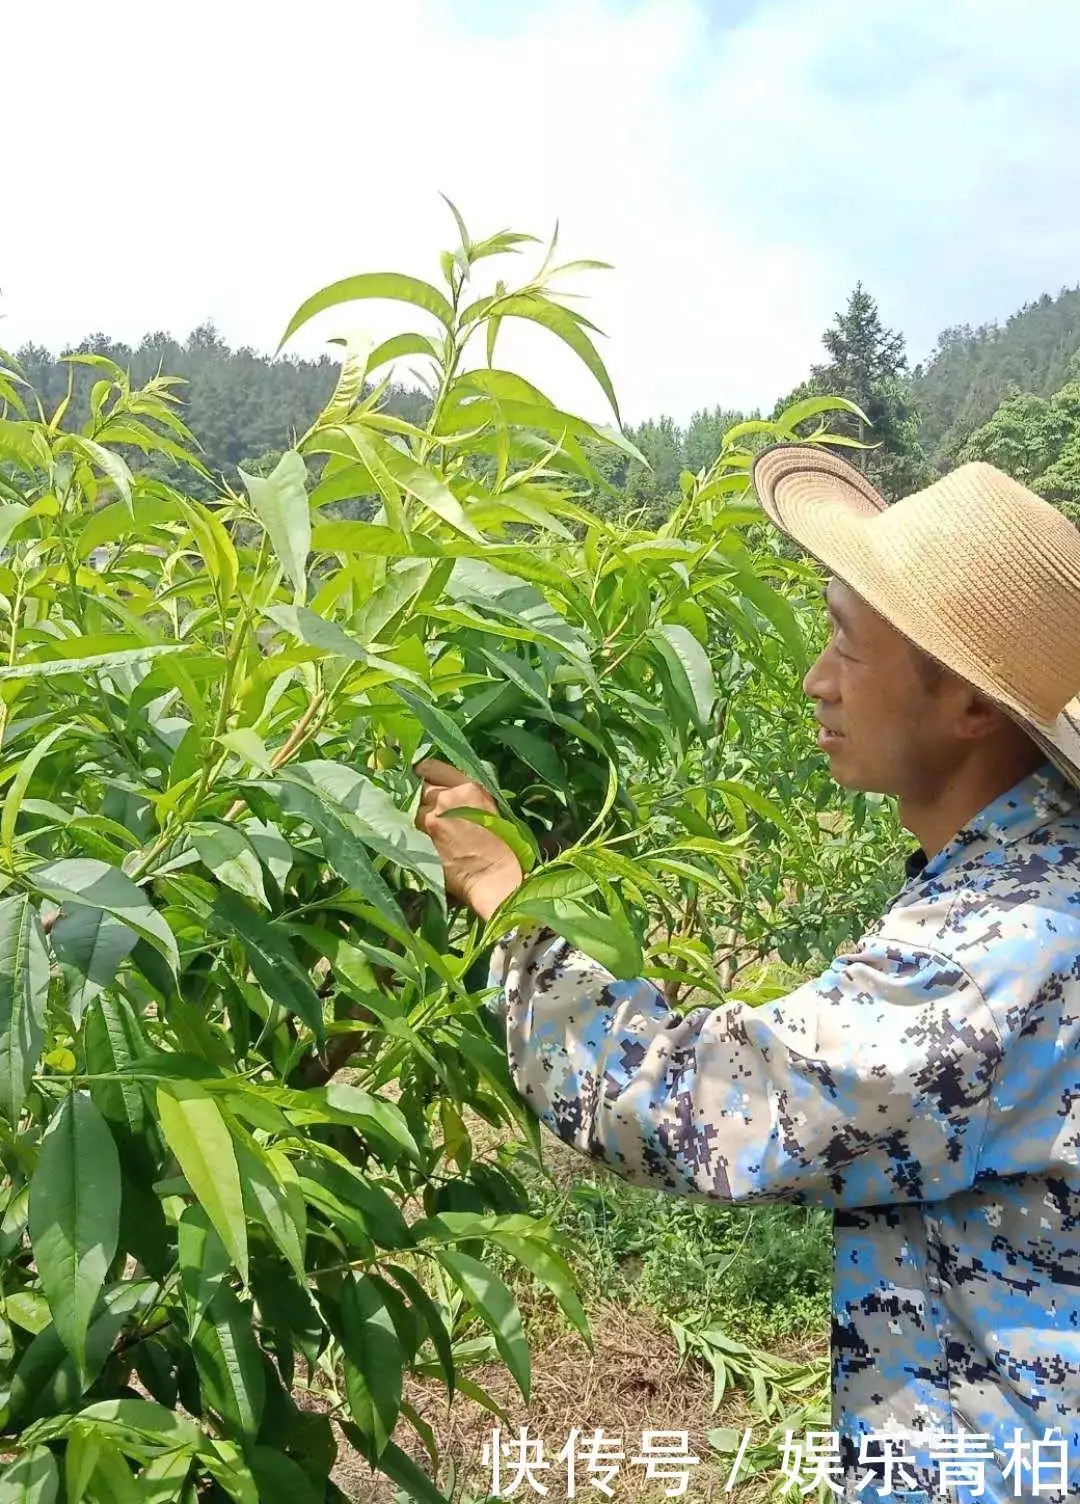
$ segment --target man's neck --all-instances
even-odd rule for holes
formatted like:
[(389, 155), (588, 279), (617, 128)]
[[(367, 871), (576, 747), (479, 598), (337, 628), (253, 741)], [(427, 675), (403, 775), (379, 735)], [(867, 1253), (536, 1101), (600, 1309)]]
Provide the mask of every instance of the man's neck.
[(1018, 748), (1014, 757), (996, 760), (993, 766), (966, 765), (949, 775), (927, 795), (902, 797), (898, 803), (902, 824), (914, 834), (924, 852), (931, 857), (944, 848), (976, 815), (1040, 766), (1045, 759), (1039, 748), (1029, 743)]

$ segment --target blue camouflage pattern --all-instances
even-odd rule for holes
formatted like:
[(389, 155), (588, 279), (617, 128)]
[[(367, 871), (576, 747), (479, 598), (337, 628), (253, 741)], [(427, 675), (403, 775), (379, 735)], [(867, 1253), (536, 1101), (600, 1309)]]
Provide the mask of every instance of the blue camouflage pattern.
[[(726, 1203), (797, 1202), (835, 1209), (832, 1357), (834, 1416), (844, 1470), (843, 1498), (870, 1500), (891, 1480), (871, 1462), (885, 1430), (907, 1434), (905, 1468), (881, 1496), (912, 1501), (1038, 1498), (1061, 1504), (1080, 1488), (1080, 793), (1049, 763), (979, 813), (942, 852), (913, 861), (901, 893), (853, 950), (783, 999), (756, 1008), (739, 1002), (678, 1012), (644, 979), (621, 981), (545, 928), (509, 935), (495, 951), (491, 983), (501, 989), (510, 1069), (523, 1098), (562, 1140), (638, 1184)], [(941, 1448), (960, 1431), (987, 1438), (996, 1460), (942, 1487)]]

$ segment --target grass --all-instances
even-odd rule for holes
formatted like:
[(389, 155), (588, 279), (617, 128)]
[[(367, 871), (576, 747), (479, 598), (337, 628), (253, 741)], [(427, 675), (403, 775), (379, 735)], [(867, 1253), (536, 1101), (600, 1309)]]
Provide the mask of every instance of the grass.
[[(528, 1190), (531, 1210), (550, 1214), (566, 1238), (595, 1341), (591, 1353), (564, 1319), (552, 1299), (510, 1260), (501, 1265), (523, 1312), (534, 1358), (532, 1398), (526, 1406), (500, 1364), (483, 1362), (470, 1374), (505, 1410), (504, 1434), (516, 1436), (521, 1425), (546, 1442), (552, 1469), (541, 1475), (551, 1504), (569, 1497), (555, 1458), (572, 1427), (620, 1435), (636, 1450), (643, 1429), (685, 1430), (699, 1461), (684, 1497), (691, 1501), (724, 1495), (732, 1461), (731, 1441), (752, 1427), (752, 1445), (739, 1479), (756, 1465), (757, 1473), (725, 1495), (742, 1504), (768, 1499), (776, 1480), (785, 1423), (797, 1433), (824, 1424), (832, 1250), (831, 1219), (823, 1210), (779, 1206), (727, 1208), (631, 1186), (544, 1134), (544, 1169), (521, 1146), (489, 1140), (485, 1156), (508, 1159)], [(453, 1459), (457, 1499), (466, 1504), (486, 1499), (490, 1478), (481, 1457), (496, 1420), (477, 1405), (460, 1397), (449, 1412), (436, 1385), (415, 1384), (410, 1402), (435, 1432), (441, 1457)], [(638, 1469), (624, 1465), (613, 1484), (615, 1498), (640, 1504), (664, 1497), (665, 1484), (649, 1483)], [(369, 1482), (366, 1489), (351, 1496), (368, 1500), (391, 1498)], [(589, 1483), (579, 1481), (578, 1493), (602, 1498)], [(514, 1497), (541, 1497), (525, 1482)]]
[(760, 1345), (802, 1341), (828, 1333), (832, 1259), (831, 1217), (824, 1209), (774, 1205), (749, 1208), (725, 1207), (633, 1186), (548, 1140), (549, 1175), (519, 1162), (516, 1169), (529, 1188), (535, 1211), (553, 1213), (556, 1224), (576, 1245), (579, 1255), (572, 1260), (583, 1282), (586, 1303), (614, 1301), (631, 1308), (648, 1308), (672, 1317), (691, 1313), (724, 1327), (741, 1340)]
[[(564, 1236), (594, 1337), (592, 1352), (571, 1328), (550, 1296), (516, 1265), (490, 1250), (486, 1256), (510, 1283), (523, 1315), (533, 1355), (533, 1392), (527, 1406), (485, 1342), (469, 1374), (505, 1412), (504, 1434), (515, 1438), (521, 1425), (546, 1442), (548, 1504), (567, 1500), (565, 1469), (555, 1460), (572, 1427), (622, 1436), (628, 1458), (646, 1429), (684, 1430), (701, 1462), (692, 1468), (685, 1500), (725, 1497), (746, 1504), (775, 1498), (784, 1424), (797, 1433), (826, 1424), (825, 1395), (832, 1251), (831, 1218), (821, 1209), (774, 1206), (730, 1208), (633, 1187), (544, 1134), (544, 1167), (520, 1144), (502, 1141), (494, 1130), (469, 1116), (478, 1158), (507, 1161), (527, 1189), (531, 1211), (550, 1214)], [(491, 1475), (481, 1458), (497, 1419), (462, 1394), (448, 1410), (440, 1382), (408, 1379), (406, 1398), (437, 1439), (441, 1485), (460, 1504), (486, 1502)], [(391, 1504), (396, 1492), (344, 1446), (334, 1476), (347, 1495), (363, 1504)], [(624, 1465), (613, 1482), (613, 1504), (649, 1504), (664, 1497), (665, 1483), (648, 1483), (641, 1468)], [(736, 1488), (725, 1494), (735, 1445), (748, 1426), (753, 1440)], [(406, 1426), (397, 1439), (421, 1464), (430, 1465), (417, 1438)], [(604, 1499), (589, 1481), (579, 1477), (577, 1495)], [(541, 1498), (525, 1481), (512, 1497)]]

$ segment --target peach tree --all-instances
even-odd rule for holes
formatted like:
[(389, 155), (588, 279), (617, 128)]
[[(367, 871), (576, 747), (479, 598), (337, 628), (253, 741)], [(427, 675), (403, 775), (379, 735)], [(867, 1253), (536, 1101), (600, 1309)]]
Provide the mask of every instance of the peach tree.
[[(564, 297), (552, 249), (531, 278), (478, 283), (492, 258), (513, 258), (531, 238), (508, 232), (474, 241), (462, 222), (439, 285), (394, 273), (360, 274), (317, 293), (290, 321), (286, 337), (326, 308), (392, 299), (411, 316), (391, 340), (350, 337), (328, 407), (266, 475), (241, 473), (209, 503), (185, 495), (184, 470), (207, 478), (168, 376), (134, 390), (123, 370), (97, 355), (70, 356), (72, 380), (90, 384), (88, 422), (41, 411), (12, 361), (0, 362), (0, 1434), (2, 1499), (311, 1501), (341, 1497), (329, 1478), (340, 1435), (414, 1499), (437, 1500), (454, 1480), (410, 1394), (411, 1375), (495, 1407), (469, 1368), (497, 1354), (528, 1397), (531, 1359), (508, 1268), (545, 1286), (586, 1339), (589, 1331), (560, 1236), (529, 1209), (514, 1154), (540, 1154), (539, 1136), (508, 1075), (496, 1016), (486, 1007), (487, 955), (499, 924), (550, 922), (619, 972), (716, 994), (717, 925), (764, 956), (786, 923), (781, 901), (835, 881), (815, 816), (829, 796), (795, 708), (811, 574), (769, 548), (746, 490), (752, 439), (794, 436), (836, 403), (814, 398), (773, 423), (731, 432), (712, 470), (683, 478), (683, 501), (659, 533), (591, 514), (597, 446), (628, 445), (591, 323)], [(489, 788), (501, 813), (483, 817), (518, 851), (529, 878), (490, 932), (448, 907), (435, 850), (414, 824), (416, 758), (433, 749)], [(513, 321), (536, 324), (580, 357), (613, 411), (608, 429), (565, 411), (498, 358)], [(387, 371), (408, 358), (429, 384), (429, 419), (414, 425), (386, 410)], [(495, 1150), (473, 1143), (477, 1123), (497, 1129)], [(860, 893), (866, 872), (840, 874)]]

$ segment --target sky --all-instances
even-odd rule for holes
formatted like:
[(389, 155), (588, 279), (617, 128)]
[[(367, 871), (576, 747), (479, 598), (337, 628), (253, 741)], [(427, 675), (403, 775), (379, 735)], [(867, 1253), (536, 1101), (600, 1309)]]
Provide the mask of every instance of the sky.
[[(192, 0), (179, 7), (115, 0), (105, 9), (70, 0), (39, 6), (9, 0), (0, 7), (0, 73), (6, 147), (0, 243), (0, 347), (32, 340), (58, 350), (97, 330), (134, 343), (149, 329), (181, 335), (210, 318), (228, 341), (272, 352), (294, 308), (320, 286), (359, 271), (398, 270), (437, 281), (439, 251), (454, 244), (454, 225), (440, 192), (457, 202), (475, 239), (507, 226), (547, 237), (558, 220), (561, 252), (614, 265), (567, 282), (606, 337), (600, 343), (627, 422), (667, 412), (681, 422), (704, 406), (770, 406), (821, 357), (820, 335), (859, 278), (920, 360), (945, 326), (1003, 318), (1028, 299), (1080, 282), (1080, 4), (1059, 0), (603, 0), (308, 0), (303, 4)], [(518, 331), (499, 352), (563, 406), (608, 420), (601, 391), (547, 331)], [(409, 309), (357, 304), (322, 315), (287, 348), (319, 354), (329, 337), (368, 328), (376, 338), (417, 323)], [(493, 275), (528, 276), (525, 256), (494, 267)]]

